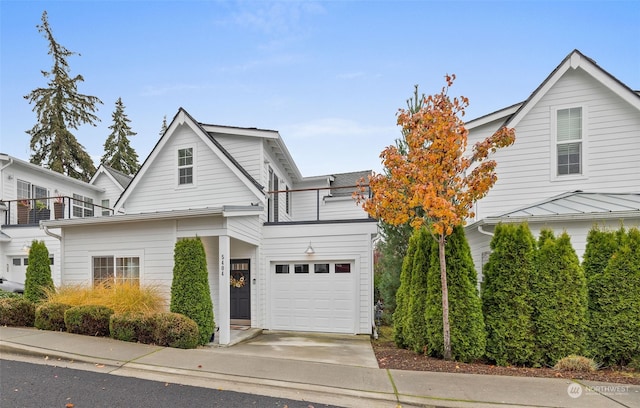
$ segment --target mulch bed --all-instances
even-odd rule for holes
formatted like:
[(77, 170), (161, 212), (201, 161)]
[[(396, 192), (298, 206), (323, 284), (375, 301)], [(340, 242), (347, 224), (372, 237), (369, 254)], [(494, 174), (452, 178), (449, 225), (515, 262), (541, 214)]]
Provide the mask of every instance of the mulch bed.
[(640, 385), (640, 372), (629, 369), (617, 368), (619, 369), (604, 368), (594, 372), (562, 372), (549, 368), (511, 367), (505, 367), (481, 363), (463, 363), (435, 358), (415, 353), (409, 350), (397, 348), (393, 342), (381, 340), (372, 340), (373, 349), (380, 368), (406, 370), (440, 372), (516, 376), (535, 377), (564, 378), (612, 383)]

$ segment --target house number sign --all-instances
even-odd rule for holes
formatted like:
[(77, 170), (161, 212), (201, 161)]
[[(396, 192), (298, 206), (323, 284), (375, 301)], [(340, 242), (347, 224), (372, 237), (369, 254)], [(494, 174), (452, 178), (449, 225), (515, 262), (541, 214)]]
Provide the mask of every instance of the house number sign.
[(220, 268), (221, 272), (221, 276), (224, 276), (224, 256), (222, 253), (221, 258), (221, 263)]

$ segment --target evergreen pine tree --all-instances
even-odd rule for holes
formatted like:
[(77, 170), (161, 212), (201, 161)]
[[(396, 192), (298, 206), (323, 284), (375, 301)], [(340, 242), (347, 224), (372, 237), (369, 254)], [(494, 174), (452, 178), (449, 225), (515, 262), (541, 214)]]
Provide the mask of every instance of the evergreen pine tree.
[(49, 54), (54, 58), (54, 64), (51, 71), (42, 71), (44, 77), (49, 79), (48, 87), (35, 89), (25, 96), (29, 103), (34, 103), (33, 111), (37, 114), (37, 123), (29, 130), (25, 132), (31, 135), (30, 147), (32, 154), (30, 159), (31, 163), (45, 166), (52, 170), (80, 180), (88, 181), (95, 171), (94, 163), (89, 155), (69, 129), (77, 130), (82, 124), (89, 124), (94, 126), (99, 119), (94, 113), (97, 109), (96, 105), (103, 103), (96, 97), (78, 93), (77, 87), (79, 82), (85, 81), (81, 75), (71, 78), (67, 58), (75, 54), (56, 42), (51, 31), (45, 10), (42, 15), (42, 25), (38, 25), (38, 31), (42, 33), (49, 43)]
[[(474, 361), (484, 356), (486, 345), (486, 335), (481, 302), (476, 289), (476, 274), (470, 248), (466, 240), (463, 227), (458, 225), (447, 239), (445, 249), (450, 312), (451, 346), (452, 358), (461, 361)], [(430, 265), (427, 280), (427, 304), (425, 314), (427, 329), (429, 354), (435, 356), (443, 356), (444, 346), (442, 331), (443, 326), (440, 269), (438, 251), (438, 244), (434, 241)]]
[(124, 111), (124, 106), (120, 97), (115, 103), (115, 110), (112, 115), (113, 124), (109, 127), (112, 131), (104, 143), (104, 154), (100, 162), (127, 175), (134, 175), (140, 167), (137, 154), (130, 144), (129, 137), (137, 135), (131, 129), (129, 125), (130, 121)]
[(34, 240), (31, 245), (28, 258), (28, 264), (26, 274), (24, 297), (30, 301), (36, 303), (46, 299), (46, 289), (53, 290), (54, 286), (51, 275), (51, 271), (49, 253), (44, 241), (40, 241)]
[(552, 231), (546, 229), (541, 231), (536, 258), (537, 269), (532, 278), (532, 303), (534, 308), (533, 317), (535, 331), (537, 354), (537, 360), (540, 364), (553, 366), (559, 359), (574, 354), (583, 355), (585, 350), (586, 316), (587, 302), (586, 281), (577, 256), (570, 242), (570, 238), (566, 232), (556, 239)]
[(214, 330), (214, 316), (208, 277), (205, 251), (200, 238), (180, 240), (176, 243), (174, 253), (174, 265), (171, 291), (170, 312), (183, 314), (196, 322), (198, 326), (200, 338), (200, 344), (205, 344), (209, 341)]
[(386, 315), (390, 316), (394, 313), (396, 306), (396, 294), (400, 284), (400, 273), (402, 269), (402, 264), (407, 251), (409, 239), (413, 232), (413, 228), (407, 224), (396, 226), (384, 223), (380, 223), (380, 232), (383, 237), (378, 246), (380, 255), (379, 260), (376, 266), (376, 287), (378, 294), (384, 301), (384, 310)]
[(491, 244), (492, 251), (484, 270), (484, 279), (482, 285), (482, 300), (487, 336), (487, 357), (500, 365), (528, 365), (532, 363), (535, 346), (533, 335), (531, 296), (529, 282), (534, 271), (535, 239), (526, 224), (516, 225), (500, 224), (496, 227)]
[(163, 120), (161, 125), (161, 129), (159, 133), (160, 136), (162, 137), (166, 132), (168, 128), (166, 115), (164, 115)]
[(425, 226), (417, 231), (416, 247), (413, 257), (406, 326), (408, 347), (417, 353), (425, 353), (427, 344), (427, 324), (425, 316), (425, 310), (427, 302), (427, 277), (435, 241)]
[(595, 288), (598, 295), (594, 300), (589, 320), (590, 350), (597, 361), (609, 365), (624, 365), (632, 361), (640, 361), (640, 231), (635, 228), (630, 230), (625, 236), (621, 235), (622, 230), (617, 233), (621, 245), (610, 259), (603, 273), (594, 275), (590, 284)]
[(408, 347), (408, 330), (406, 324), (408, 313), (408, 308), (411, 284), (411, 280), (413, 265), (413, 256), (417, 247), (418, 232), (415, 231), (409, 240), (406, 256), (404, 258), (400, 275), (400, 284), (396, 294), (396, 307), (393, 314), (394, 340), (398, 347), (403, 348)]

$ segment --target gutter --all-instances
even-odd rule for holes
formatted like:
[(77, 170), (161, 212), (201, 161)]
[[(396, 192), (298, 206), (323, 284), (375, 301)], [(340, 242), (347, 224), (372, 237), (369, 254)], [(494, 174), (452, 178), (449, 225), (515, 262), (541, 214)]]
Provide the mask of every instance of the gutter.
[(62, 241), (62, 237), (61, 236), (51, 232), (46, 225), (45, 225), (41, 223), (40, 226), (40, 227), (45, 233), (47, 235), (54, 238), (60, 240), (58, 241)]

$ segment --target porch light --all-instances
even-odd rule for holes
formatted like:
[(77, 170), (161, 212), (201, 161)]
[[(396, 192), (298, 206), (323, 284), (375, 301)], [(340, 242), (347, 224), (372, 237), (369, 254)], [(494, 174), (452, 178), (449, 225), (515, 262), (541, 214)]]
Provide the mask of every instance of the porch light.
[(310, 255), (314, 254), (315, 252), (311, 244), (311, 241), (310, 241), (308, 246), (306, 250), (305, 249), (305, 254)]
[(22, 250), (23, 252), (28, 254), (30, 251), (31, 247), (28, 242), (25, 242), (25, 243), (22, 248)]

